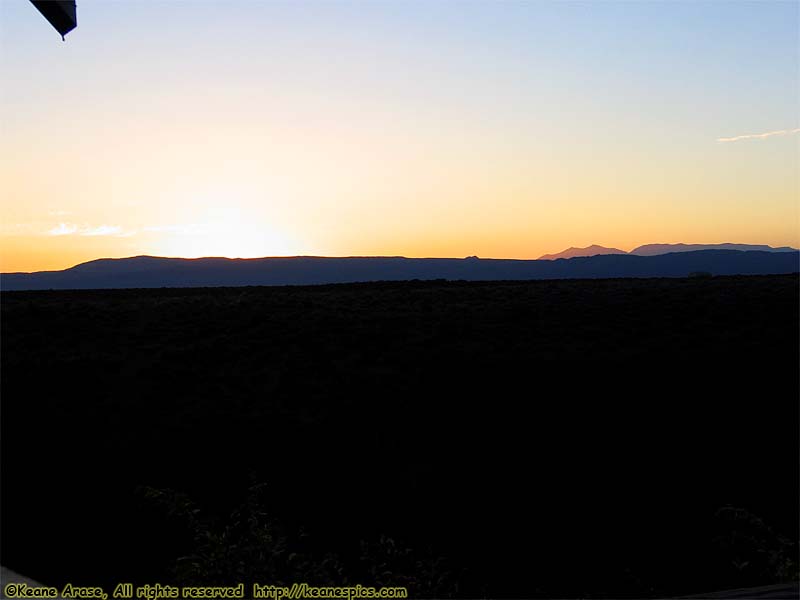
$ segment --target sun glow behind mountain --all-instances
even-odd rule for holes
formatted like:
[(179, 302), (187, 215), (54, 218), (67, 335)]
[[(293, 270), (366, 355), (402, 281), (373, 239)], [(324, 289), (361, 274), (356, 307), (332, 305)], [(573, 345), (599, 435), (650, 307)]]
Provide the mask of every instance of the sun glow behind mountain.
[(95, 258), (145, 254), (178, 256), (379, 255), (534, 258), (557, 249), (596, 243), (626, 250), (651, 242), (706, 243), (720, 241), (800, 246), (797, 113), (798, 97), (798, 8), (791, 3), (376, 3), (355, 5), (335, 2), (111, 3), (83, 0), (79, 7), (81, 25), (63, 42), (28, 2), (0, 2), (0, 76), (4, 84), (0, 104), (0, 267), (3, 271), (57, 269)]
[(205, 214), (205, 219), (196, 223), (163, 225), (146, 227), (142, 237), (149, 235), (152, 239), (152, 246), (158, 255), (192, 258), (211, 256), (235, 258), (252, 258), (270, 256), (287, 256), (302, 253), (306, 246), (297, 240), (293, 239), (282, 231), (274, 229), (269, 224), (251, 218), (234, 204), (230, 205), (221, 204), (214, 208), (210, 208)]

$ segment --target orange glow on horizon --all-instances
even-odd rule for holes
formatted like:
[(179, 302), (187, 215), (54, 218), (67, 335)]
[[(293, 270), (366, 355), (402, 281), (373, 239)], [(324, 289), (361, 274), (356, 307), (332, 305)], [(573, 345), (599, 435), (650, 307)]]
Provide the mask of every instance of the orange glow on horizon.
[[(228, 2), (225, 12), (202, 2), (191, 12), (169, 3), (111, 3), (84, 0), (81, 26), (62, 44), (28, 3), (0, 3), (0, 76), (6, 85), (0, 98), (0, 271), (60, 270), (96, 258), (144, 255), (257, 257), (282, 255), (534, 258), (592, 244), (628, 250), (646, 243), (743, 243), (800, 247), (800, 131), (796, 131), (798, 90), (797, 35), (779, 5), (723, 5), (713, 8), (688, 4), (578, 5), (557, 2), (451, 5), (379, 2), (356, 9), (345, 3)], [(757, 38), (771, 41), (758, 49), (730, 42), (731, 26), (746, 30), (758, 20)], [(648, 11), (681, 14), (681, 19), (653, 19)], [(764, 17), (738, 20), (742, 11)], [(197, 20), (182, 28), (187, 11)], [(759, 86), (741, 85), (758, 77)], [(745, 63), (759, 68), (744, 74)]]

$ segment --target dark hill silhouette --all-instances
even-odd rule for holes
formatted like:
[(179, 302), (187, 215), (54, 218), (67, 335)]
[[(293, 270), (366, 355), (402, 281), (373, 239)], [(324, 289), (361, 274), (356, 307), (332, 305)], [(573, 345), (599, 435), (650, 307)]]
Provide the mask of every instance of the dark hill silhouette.
[(559, 253), (542, 255), (538, 260), (553, 260), (563, 258), (588, 257), (592, 256), (610, 254), (627, 254), (623, 250), (595, 245), (591, 245), (584, 248), (571, 247)]
[(693, 272), (707, 272), (714, 275), (784, 274), (800, 271), (800, 252), (777, 252), (722, 250), (703, 250), (654, 256), (608, 255), (551, 260), (416, 258), (390, 257), (285, 257), (250, 259), (207, 258), (189, 259), (143, 256), (120, 259), (101, 259), (81, 264), (66, 270), (31, 273), (13, 273), (0, 275), (0, 287), (3, 291), (49, 289), (86, 289), (284, 285), (301, 285), (420, 279), (476, 280), (508, 280), (641, 277), (684, 277)]
[(676, 252), (688, 252), (702, 250), (730, 250), (753, 251), (778, 252), (788, 252), (797, 251), (797, 249), (787, 246), (781, 247), (772, 247), (768, 245), (737, 244), (733, 243), (711, 244), (687, 244), (680, 243), (676, 244), (648, 244), (640, 246), (632, 250), (630, 254), (642, 256), (651, 256)]

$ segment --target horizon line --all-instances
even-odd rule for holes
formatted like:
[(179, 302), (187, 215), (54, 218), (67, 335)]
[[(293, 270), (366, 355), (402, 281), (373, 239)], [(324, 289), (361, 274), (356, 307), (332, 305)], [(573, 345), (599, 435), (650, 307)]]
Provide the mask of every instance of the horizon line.
[[(338, 260), (345, 259), (393, 259), (416, 260), (476, 260), (499, 261), (534, 261), (543, 260), (550, 261), (555, 259), (544, 259), (543, 256), (553, 256), (571, 250), (585, 250), (594, 246), (599, 248), (620, 250), (619, 248), (607, 247), (595, 244), (584, 247), (570, 247), (560, 252), (544, 254), (537, 258), (491, 257), (483, 257), (476, 255), (472, 255), (460, 257), (450, 256), (361, 255), (328, 256), (324, 255), (279, 255), (247, 257), (213, 256), (185, 257), (144, 254), (116, 257), (101, 257), (77, 263), (61, 269), (50, 269), (34, 271), (0, 271), (0, 275), (6, 275), (60, 272), (69, 270), (79, 266), (101, 261), (118, 261), (145, 258), (188, 261), (215, 260), (245, 261), (256, 260), (285, 259), (301, 259), (305, 258)], [(574, 258), (590, 258), (596, 256), (640, 256), (631, 253), (635, 250), (649, 246), (717, 246), (728, 245), (751, 246), (766, 246), (774, 250), (785, 248), (789, 251), (800, 252), (800, 248), (796, 248), (792, 246), (772, 246), (768, 244), (751, 244), (727, 242), (713, 243), (687, 243), (683, 242), (671, 243), (644, 243), (629, 251), (621, 250), (622, 254), (613, 253), (570, 257), (560, 257), (554, 260), (570, 260)], [(644, 258), (659, 255), (646, 255), (640, 257)]]

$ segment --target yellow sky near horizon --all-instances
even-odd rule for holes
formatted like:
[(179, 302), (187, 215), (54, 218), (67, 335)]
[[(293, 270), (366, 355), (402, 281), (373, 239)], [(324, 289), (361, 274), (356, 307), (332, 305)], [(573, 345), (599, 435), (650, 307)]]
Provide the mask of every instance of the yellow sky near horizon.
[[(221, 16), (206, 2), (185, 22), (179, 3), (106, 4), (82, 1), (78, 27), (63, 44), (28, 3), (1, 4), (0, 55), (2, 136), (0, 140), (0, 272), (61, 269), (96, 258), (142, 255), (247, 257), (296, 255), (533, 258), (592, 243), (627, 250), (646, 243), (742, 243), (800, 246), (800, 137), (797, 133), (797, 60), (780, 53), (799, 39), (785, 6), (631, 4), (586, 4), (590, 18), (570, 3), (475, 3), (457, 12), (450, 6), (370, 5), (357, 12), (348, 3), (301, 4), (305, 11), (284, 3), (231, 3)], [(117, 19), (141, 19), (141, 36), (115, 30)], [(768, 32), (772, 45), (752, 46)]]

